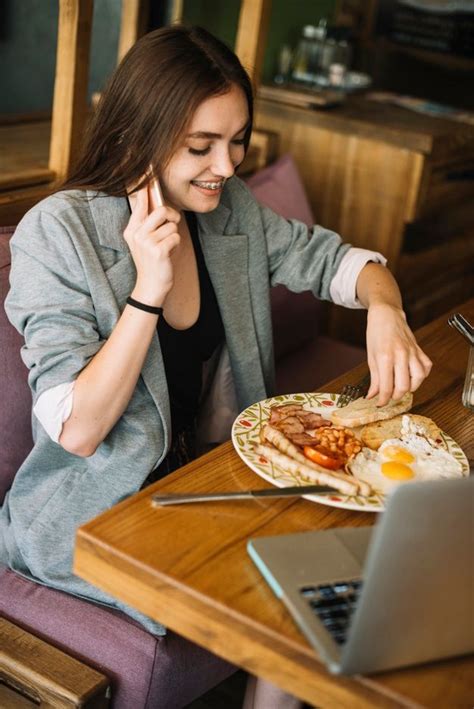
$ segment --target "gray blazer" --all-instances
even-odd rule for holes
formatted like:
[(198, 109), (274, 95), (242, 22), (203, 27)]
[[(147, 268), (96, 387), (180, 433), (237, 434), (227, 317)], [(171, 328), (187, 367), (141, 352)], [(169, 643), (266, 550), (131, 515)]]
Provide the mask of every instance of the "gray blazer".
[[(21, 354), (30, 371), (29, 380), (34, 402), (42, 392), (58, 384), (74, 380), (112, 332), (137, 278), (133, 261), (122, 235), (129, 218), (127, 200), (90, 192), (70, 191), (56, 194), (36, 205), (22, 220), (12, 239), (11, 289), (6, 301), (7, 315), (26, 340)], [(164, 628), (73, 575), (72, 560), (76, 528), (137, 490), (166, 454), (171, 439), (169, 398), (158, 336), (154, 336), (136, 389), (124, 414), (94, 454), (88, 458), (74, 456), (52, 441), (33, 415), (34, 448), (18, 472), (0, 511), (0, 561), (30, 578), (53, 587), (120, 608), (141, 621), (151, 631), (163, 635)], [(219, 207), (211, 213), (198, 215), (199, 237), (223, 319), (235, 404), (240, 410), (272, 393), (274, 373), (269, 291), (271, 285), (283, 284), (293, 291), (311, 290), (317, 298), (329, 299), (329, 285), (347, 248), (336, 234), (316, 226), (311, 237), (303, 223), (283, 219), (256, 202), (243, 182), (235, 177), (226, 184)]]

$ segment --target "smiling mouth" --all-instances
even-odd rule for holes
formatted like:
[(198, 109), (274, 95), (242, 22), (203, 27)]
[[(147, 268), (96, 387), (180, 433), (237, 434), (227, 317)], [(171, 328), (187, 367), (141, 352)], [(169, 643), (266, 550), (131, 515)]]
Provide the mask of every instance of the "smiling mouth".
[(200, 187), (208, 190), (217, 191), (221, 189), (224, 186), (225, 180), (213, 181), (205, 181), (191, 180), (192, 184), (198, 187)]

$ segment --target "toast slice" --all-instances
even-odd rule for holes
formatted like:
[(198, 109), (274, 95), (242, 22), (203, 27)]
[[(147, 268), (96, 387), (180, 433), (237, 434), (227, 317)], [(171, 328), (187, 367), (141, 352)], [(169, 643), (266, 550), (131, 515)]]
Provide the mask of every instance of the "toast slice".
[(396, 401), (392, 399), (385, 406), (377, 407), (377, 397), (371, 399), (367, 399), (362, 397), (350, 402), (347, 406), (335, 410), (331, 416), (331, 420), (334, 424), (351, 428), (369, 424), (378, 421), (390, 419), (397, 415), (402, 414), (410, 410), (413, 400), (413, 396), (411, 392), (407, 392), (400, 400)]
[[(361, 439), (364, 445), (376, 451), (386, 439), (400, 438), (403, 414), (390, 419), (368, 424), (361, 431)], [(442, 442), (441, 431), (432, 419), (424, 416), (413, 414), (408, 414), (416, 425), (421, 427), (427, 436), (437, 442)]]

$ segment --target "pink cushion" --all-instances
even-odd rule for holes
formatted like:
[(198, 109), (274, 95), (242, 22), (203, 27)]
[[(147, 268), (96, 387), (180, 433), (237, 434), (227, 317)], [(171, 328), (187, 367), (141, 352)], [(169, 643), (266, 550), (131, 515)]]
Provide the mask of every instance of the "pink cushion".
[(322, 387), (329, 381), (350, 369), (366, 361), (366, 352), (361, 348), (324, 336), (318, 336), (297, 351), (281, 358), (276, 369), (276, 393), (281, 394), (289, 394), (306, 391), (326, 391)]
[(31, 429), (31, 395), (27, 381), (27, 369), (21, 360), (20, 351), (24, 340), (8, 320), (3, 305), (9, 286), (10, 257), (9, 240), (15, 228), (0, 227), (0, 390), (1, 394), (0, 417), (0, 505), (10, 485), (16, 472), (30, 451), (33, 445)]
[(28, 631), (70, 654), (109, 677), (112, 684), (112, 698), (111, 709), (140, 709), (156, 707), (176, 708), (183, 707), (219, 683), (235, 671), (235, 667), (172, 632), (163, 637), (154, 637), (132, 619), (118, 611), (86, 601), (32, 582), (0, 566), (0, 614)]
[(314, 224), (314, 217), (300, 175), (291, 155), (286, 154), (272, 164), (264, 168), (248, 178), (246, 182), (257, 201), (270, 208), (275, 212), (287, 219), (297, 219), (310, 227)]

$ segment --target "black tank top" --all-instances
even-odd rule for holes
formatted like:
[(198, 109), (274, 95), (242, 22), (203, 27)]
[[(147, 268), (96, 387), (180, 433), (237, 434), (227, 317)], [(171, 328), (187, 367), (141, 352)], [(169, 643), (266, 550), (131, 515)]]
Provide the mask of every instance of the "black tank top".
[(216, 297), (205, 262), (199, 239), (196, 215), (192, 212), (185, 212), (196, 258), (200, 289), (200, 310), (196, 323), (186, 330), (176, 330), (167, 323), (164, 315), (159, 318), (157, 330), (163, 355), (164, 365), (169, 391), (171, 414), (173, 444), (180, 432), (193, 427), (197, 415), (202, 386), (202, 366), (211, 356), (224, 339), (224, 328)]

